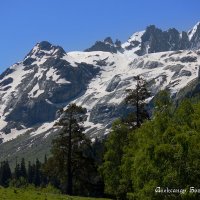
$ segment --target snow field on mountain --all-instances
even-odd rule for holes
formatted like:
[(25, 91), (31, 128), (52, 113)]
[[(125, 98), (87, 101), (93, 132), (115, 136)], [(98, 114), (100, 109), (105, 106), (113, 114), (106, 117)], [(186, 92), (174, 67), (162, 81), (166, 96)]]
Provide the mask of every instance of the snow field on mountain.
[[(147, 32), (141, 31), (133, 34), (126, 42), (121, 45), (121, 49), (115, 53), (102, 51), (84, 52), (75, 51), (66, 53), (61, 47), (54, 46), (47, 42), (38, 43), (26, 57), (23, 61), (10, 67), (10, 72), (0, 80), (0, 121), (1, 129), (7, 126), (11, 122), (7, 122), (6, 119), (17, 105), (21, 101), (27, 95), (28, 106), (31, 106), (40, 101), (47, 103), (47, 109), (57, 106), (55, 98), (47, 94), (53, 94), (51, 90), (56, 90), (61, 88), (65, 88), (67, 94), (68, 84), (70, 87), (73, 83), (63, 77), (59, 68), (65, 69), (63, 66), (67, 65), (66, 70), (72, 68), (72, 75), (81, 68), (87, 72), (88, 68), (100, 69), (97, 75), (93, 76), (85, 87), (87, 88), (72, 101), (88, 109), (88, 117), (85, 123), (88, 132), (94, 130), (94, 136), (100, 130), (104, 129), (104, 133), (108, 133), (106, 122), (102, 123), (94, 122), (91, 120), (94, 110), (97, 115), (104, 104), (106, 109), (117, 107), (124, 99), (126, 94), (125, 89), (134, 89), (136, 85), (135, 76), (141, 76), (150, 84), (150, 88), (152, 95), (149, 100), (161, 89), (169, 88), (172, 94), (176, 95), (181, 89), (190, 84), (190, 82), (197, 78), (199, 73), (200, 59), (200, 52), (194, 49), (188, 50), (167, 51), (157, 53), (148, 53), (149, 48), (153, 51), (150, 41), (143, 41), (143, 35)], [(24, 134), (27, 130), (31, 130), (31, 136), (33, 137), (39, 134), (46, 133), (45, 138), (51, 131), (55, 120), (39, 124), (35, 127), (22, 127), (21, 131), (11, 126), (11, 133), (5, 134), (2, 130), (0, 133), (2, 138), (6, 141), (16, 138), (19, 134)], [(198, 39), (198, 33), (200, 22), (186, 34), (190, 41)], [(176, 44), (173, 41), (170, 43), (169, 50)], [(135, 54), (140, 50), (142, 51), (141, 56)], [(64, 100), (60, 103), (67, 107)], [(105, 41), (106, 45), (110, 45), (110, 41)], [(79, 91), (77, 86), (71, 89)], [(178, 32), (178, 35), (182, 38), (183, 34)], [(64, 63), (64, 65), (56, 65), (59, 63)], [(25, 61), (30, 64), (24, 64)], [(68, 73), (65, 70), (63, 74)], [(51, 62), (53, 60), (56, 62)]]

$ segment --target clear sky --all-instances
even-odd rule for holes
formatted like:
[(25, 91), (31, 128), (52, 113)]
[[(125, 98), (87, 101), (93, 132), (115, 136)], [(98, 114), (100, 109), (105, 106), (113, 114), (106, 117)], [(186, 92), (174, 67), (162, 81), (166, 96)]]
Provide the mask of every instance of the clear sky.
[(153, 24), (165, 30), (169, 28), (174, 27), (180, 30), (188, 30), (200, 20), (200, 0), (5, 0), (0, 2), (0, 72), (12, 64), (23, 59), (25, 55), (29, 52), (36, 43), (41, 41), (46, 40), (54, 44), (62, 46), (66, 51), (83, 50), (91, 46), (97, 40), (101, 40), (110, 35), (114, 39), (118, 38), (122, 41), (126, 40), (136, 31), (144, 30), (148, 25)]

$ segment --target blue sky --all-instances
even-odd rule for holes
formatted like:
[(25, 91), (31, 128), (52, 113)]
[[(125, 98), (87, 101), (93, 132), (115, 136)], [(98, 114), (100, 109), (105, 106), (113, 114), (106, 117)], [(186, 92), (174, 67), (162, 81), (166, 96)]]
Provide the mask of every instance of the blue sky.
[(122, 41), (126, 41), (131, 34), (137, 31), (144, 30), (146, 26), (153, 24), (165, 30), (171, 27), (175, 27), (179, 30), (188, 30), (200, 20), (200, 0), (192, 0), (133, 0), (8, 0), (0, 2), (0, 73), (12, 64), (23, 59), (24, 57), (36, 43), (45, 40), (49, 41), (54, 44), (62, 46), (66, 51), (83, 50), (91, 46), (97, 40), (103, 40), (106, 36), (110, 36), (114, 39), (118, 38)]

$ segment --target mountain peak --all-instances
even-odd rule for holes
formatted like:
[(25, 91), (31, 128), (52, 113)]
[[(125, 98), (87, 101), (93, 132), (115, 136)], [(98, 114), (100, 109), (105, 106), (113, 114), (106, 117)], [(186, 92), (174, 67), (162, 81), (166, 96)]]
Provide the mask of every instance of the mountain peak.
[(36, 44), (36, 46), (37, 46), (42, 50), (46, 50), (47, 51), (51, 50), (52, 44), (47, 41), (42, 41)]
[(42, 41), (38, 43), (33, 47), (33, 48), (27, 55), (25, 58), (25, 60), (29, 58), (35, 59), (40, 58), (44, 56), (54, 56), (61, 57), (66, 53), (62, 47), (53, 45), (50, 42), (46, 41)]
[(188, 31), (188, 36), (190, 41), (191, 40), (193, 36), (194, 36), (198, 29), (200, 29), (200, 22), (198, 22), (192, 29)]
[(142, 35), (146, 32), (144, 31), (139, 31), (141, 32), (137, 32), (132, 35), (129, 39), (131, 41), (136, 41), (141, 42), (141, 39)]
[(104, 39), (104, 43), (113, 44), (113, 41), (111, 37), (107, 37)]
[(96, 43), (94, 45), (89, 48), (85, 50), (86, 52), (97, 51), (102, 51), (107, 52), (116, 53), (121, 50), (121, 42), (118, 40), (114, 41), (116, 42), (114, 43), (111, 37), (107, 37), (102, 41), (96, 41)]

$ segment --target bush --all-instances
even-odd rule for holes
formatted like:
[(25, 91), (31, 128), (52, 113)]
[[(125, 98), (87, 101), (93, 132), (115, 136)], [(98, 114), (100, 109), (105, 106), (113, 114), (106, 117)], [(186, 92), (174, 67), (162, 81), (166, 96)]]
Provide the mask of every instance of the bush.
[(27, 181), (24, 177), (20, 177), (19, 179), (12, 179), (9, 184), (10, 187), (21, 188), (27, 187), (28, 186), (28, 182)]
[(61, 194), (61, 191), (53, 186), (54, 185), (49, 184), (44, 188), (42, 188), (42, 192), (47, 193), (60, 194)]

